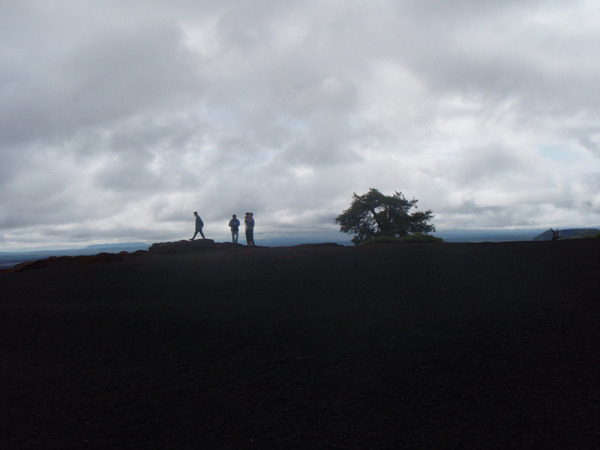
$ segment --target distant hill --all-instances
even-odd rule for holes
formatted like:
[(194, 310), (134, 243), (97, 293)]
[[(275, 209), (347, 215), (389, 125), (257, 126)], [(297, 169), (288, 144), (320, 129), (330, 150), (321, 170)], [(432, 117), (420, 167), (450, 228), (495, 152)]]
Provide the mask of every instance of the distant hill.
[[(588, 229), (567, 229), (563, 230), (559, 229), (559, 239), (563, 240), (566, 239), (579, 239), (587, 237), (593, 237), (600, 234), (600, 229), (592, 228)], [(553, 235), (551, 230), (548, 230), (531, 239), (534, 241), (547, 241), (551, 240)]]

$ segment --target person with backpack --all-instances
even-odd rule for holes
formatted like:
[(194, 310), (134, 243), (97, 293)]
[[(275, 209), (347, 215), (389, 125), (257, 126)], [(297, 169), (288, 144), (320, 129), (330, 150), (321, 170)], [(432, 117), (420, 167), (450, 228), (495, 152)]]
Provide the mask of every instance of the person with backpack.
[(235, 244), (237, 244), (239, 235), (239, 231), (240, 221), (237, 219), (235, 214), (234, 214), (228, 225), (231, 229), (232, 241)]

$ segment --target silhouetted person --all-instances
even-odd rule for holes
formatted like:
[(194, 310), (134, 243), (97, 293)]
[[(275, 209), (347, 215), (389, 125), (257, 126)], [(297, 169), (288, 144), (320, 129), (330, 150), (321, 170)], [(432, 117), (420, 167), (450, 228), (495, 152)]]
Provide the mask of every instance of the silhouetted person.
[(204, 225), (203, 222), (197, 212), (194, 212), (195, 220), (195, 232), (193, 236), (190, 240), (194, 240), (198, 233), (203, 237), (201, 238), (205, 239), (205, 237), (202, 230)]
[(253, 233), (255, 222), (253, 218), (253, 213), (251, 213), (247, 212), (245, 216), (245, 222), (246, 230), (245, 230), (247, 245), (249, 246), (253, 246), (255, 245), (253, 235)]
[(234, 214), (228, 224), (231, 230), (232, 240), (233, 244), (238, 242), (239, 232), (240, 221), (237, 219), (235, 214)]

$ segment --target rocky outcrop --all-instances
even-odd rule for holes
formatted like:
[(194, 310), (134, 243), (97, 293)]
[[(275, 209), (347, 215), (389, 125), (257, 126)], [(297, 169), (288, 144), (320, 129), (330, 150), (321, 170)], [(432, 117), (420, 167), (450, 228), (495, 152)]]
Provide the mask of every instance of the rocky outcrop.
[(240, 248), (245, 247), (241, 244), (225, 243), (215, 243), (215, 241), (211, 239), (198, 239), (192, 241), (188, 240), (184, 240), (173, 242), (154, 243), (149, 247), (149, 252), (154, 254), (161, 253), (165, 254), (168, 253), (183, 253), (203, 251), (214, 250), (222, 250), (234, 248)]
[[(144, 250), (139, 250), (132, 253), (122, 251), (117, 254), (103, 252), (95, 255), (67, 256), (54, 256), (37, 260), (22, 262), (9, 269), (2, 269), (0, 272), (5, 273), (14, 273), (21, 272), (32, 269), (39, 269), (57, 266), (83, 266), (121, 261), (127, 258), (138, 257), (148, 253), (153, 254), (175, 254), (226, 250), (231, 249), (239, 249), (250, 248), (240, 244), (235, 244), (228, 242), (222, 243), (218, 243), (211, 239), (198, 239), (193, 241), (185, 240), (170, 242), (155, 243), (151, 245), (148, 251)], [(285, 251), (285, 249), (293, 249), (298, 250), (316, 248), (339, 247), (344, 246), (334, 243), (314, 243), (312, 244), (301, 244), (296, 246), (286, 247), (275, 247), (274, 249), (280, 251)], [(289, 258), (285, 256), (276, 255), (276, 259)], [(251, 247), (254, 248), (269, 248), (267, 247)]]
[(108, 263), (122, 260), (125, 252), (121, 252), (120, 254), (107, 253), (103, 252), (96, 255), (80, 256), (63, 256), (57, 257), (55, 256), (39, 260), (23, 262), (14, 266), (13, 268), (7, 271), (15, 273), (33, 269), (38, 269), (61, 265), (88, 265)]

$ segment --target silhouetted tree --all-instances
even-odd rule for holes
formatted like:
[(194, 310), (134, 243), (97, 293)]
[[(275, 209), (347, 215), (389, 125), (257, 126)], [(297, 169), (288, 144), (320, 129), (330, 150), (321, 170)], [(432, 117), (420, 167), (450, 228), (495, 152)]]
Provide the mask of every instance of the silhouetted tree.
[(435, 231), (435, 226), (427, 223), (434, 217), (431, 210), (408, 213), (418, 203), (417, 199), (407, 200), (401, 192), (396, 192), (388, 197), (372, 187), (367, 193), (359, 196), (355, 192), (350, 207), (337, 217), (334, 221), (340, 225), (340, 231), (355, 235), (351, 241), (357, 245), (368, 239), (380, 236), (402, 237), (410, 233), (426, 233)]

